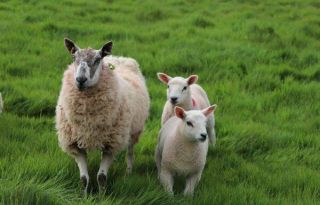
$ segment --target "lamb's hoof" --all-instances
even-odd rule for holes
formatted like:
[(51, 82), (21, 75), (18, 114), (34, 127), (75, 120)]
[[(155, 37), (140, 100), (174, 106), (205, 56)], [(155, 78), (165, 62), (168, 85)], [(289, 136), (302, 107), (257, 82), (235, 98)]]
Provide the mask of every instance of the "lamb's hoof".
[(127, 167), (126, 172), (129, 176), (132, 172), (132, 167)]
[(185, 197), (193, 198), (194, 194), (194, 193), (189, 191), (185, 191), (184, 194)]
[(88, 186), (89, 182), (87, 177), (83, 175), (83, 176), (80, 177), (80, 179), (82, 183), (83, 189), (83, 193), (84, 197), (86, 197), (88, 192)]
[(97, 179), (99, 187), (99, 192), (105, 192), (106, 188), (107, 180), (107, 176), (103, 173), (99, 173), (97, 177)]

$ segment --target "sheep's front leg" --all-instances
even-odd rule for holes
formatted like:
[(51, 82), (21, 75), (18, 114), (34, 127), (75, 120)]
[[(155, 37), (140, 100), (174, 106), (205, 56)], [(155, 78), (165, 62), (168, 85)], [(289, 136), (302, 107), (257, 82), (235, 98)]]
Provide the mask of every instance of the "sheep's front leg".
[(99, 170), (97, 175), (97, 179), (99, 187), (99, 190), (100, 192), (105, 190), (107, 179), (107, 174), (110, 167), (112, 163), (113, 159), (113, 155), (110, 153), (106, 152), (102, 152), (102, 157)]
[(173, 185), (174, 183), (172, 173), (167, 170), (163, 168), (161, 168), (160, 176), (160, 180), (166, 191), (171, 195), (173, 195)]
[(83, 151), (75, 154), (74, 155), (75, 160), (79, 168), (80, 174), (80, 178), (83, 184), (84, 188), (84, 194), (86, 195), (88, 191), (89, 180), (89, 176), (88, 171), (86, 157), (87, 159), (86, 153), (87, 152)]
[(186, 187), (185, 185), (184, 195), (187, 196), (193, 196), (195, 187), (200, 180), (201, 176), (201, 174), (202, 172), (195, 174), (188, 177), (186, 181)]

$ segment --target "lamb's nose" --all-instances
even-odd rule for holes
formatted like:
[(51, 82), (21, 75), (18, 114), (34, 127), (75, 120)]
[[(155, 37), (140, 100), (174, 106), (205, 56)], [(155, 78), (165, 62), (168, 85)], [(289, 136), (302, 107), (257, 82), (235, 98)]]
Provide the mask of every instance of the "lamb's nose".
[(171, 98), (171, 103), (174, 104), (176, 103), (178, 98), (176, 97), (171, 97), (170, 100)]
[(204, 141), (205, 141), (207, 136), (207, 134), (206, 133), (202, 133), (201, 135), (200, 133), (201, 139), (199, 140)]
[(80, 85), (84, 84), (87, 80), (87, 78), (85, 77), (77, 77), (76, 80)]

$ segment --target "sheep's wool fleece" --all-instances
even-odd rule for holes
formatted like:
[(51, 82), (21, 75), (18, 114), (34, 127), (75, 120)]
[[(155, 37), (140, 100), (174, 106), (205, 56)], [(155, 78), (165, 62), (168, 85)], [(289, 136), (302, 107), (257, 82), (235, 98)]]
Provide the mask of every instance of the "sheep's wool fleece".
[[(147, 120), (150, 101), (144, 79), (139, 69), (138, 63), (133, 59), (121, 57), (106, 57), (101, 68), (100, 79), (96, 85), (83, 91), (79, 91), (74, 82), (74, 76), (75, 68), (73, 64), (69, 65), (68, 69), (65, 71), (61, 90), (56, 109), (56, 128), (58, 132), (58, 138), (61, 148), (67, 153), (72, 154), (74, 145), (87, 150), (96, 149), (103, 149), (114, 154), (127, 146), (129, 141), (130, 136), (134, 136), (143, 130), (145, 121)], [(115, 67), (114, 71), (109, 68), (110, 63)], [(139, 139), (131, 139), (136, 141)]]

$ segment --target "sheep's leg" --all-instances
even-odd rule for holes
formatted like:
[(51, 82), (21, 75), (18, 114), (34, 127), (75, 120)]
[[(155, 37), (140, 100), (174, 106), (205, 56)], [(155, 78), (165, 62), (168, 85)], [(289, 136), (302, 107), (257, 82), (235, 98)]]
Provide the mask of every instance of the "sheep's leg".
[(214, 120), (213, 115), (210, 115), (208, 119), (206, 128), (207, 130), (209, 141), (212, 145), (215, 145), (216, 141), (216, 135), (214, 127)]
[(162, 156), (161, 155), (161, 150), (159, 146), (161, 145), (158, 144), (156, 148), (155, 155), (155, 159), (158, 172), (158, 177), (160, 177), (161, 163)]
[(80, 178), (83, 184), (84, 188), (84, 194), (86, 195), (88, 191), (89, 180), (89, 176), (88, 171), (86, 157), (87, 159), (86, 153), (87, 152), (83, 151), (81, 152), (80, 152), (73, 154), (76, 162), (79, 168), (80, 174)]
[(165, 190), (171, 195), (173, 195), (173, 185), (174, 183), (172, 174), (167, 170), (163, 168), (162, 167), (160, 174), (160, 180), (162, 184), (163, 185)]
[(187, 196), (193, 196), (194, 191), (195, 187), (200, 180), (201, 178), (201, 174), (202, 172), (195, 174), (188, 177), (186, 181), (186, 187), (185, 185), (184, 195)]
[(127, 173), (130, 174), (131, 174), (133, 165), (134, 157), (134, 143), (132, 143), (132, 140), (130, 140), (127, 152)]
[(130, 174), (131, 174), (133, 165), (134, 157), (134, 145), (138, 142), (140, 134), (141, 134), (141, 131), (140, 131), (135, 134), (131, 135), (131, 139), (130, 137), (129, 142), (127, 153), (127, 173)]
[(97, 179), (99, 187), (99, 190), (100, 192), (105, 190), (107, 179), (107, 174), (110, 167), (112, 163), (113, 159), (113, 155), (110, 153), (106, 152), (102, 152), (102, 157), (99, 170), (97, 175)]

